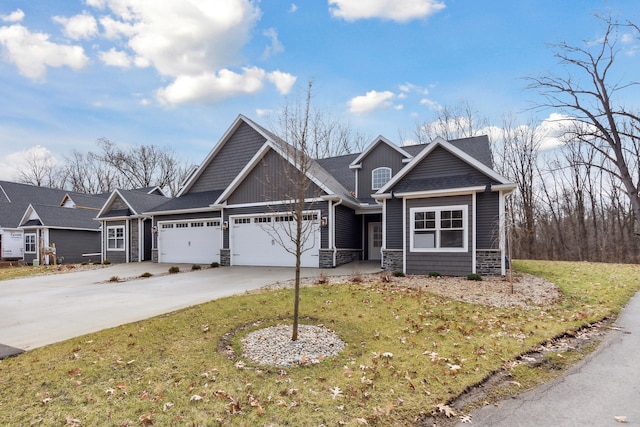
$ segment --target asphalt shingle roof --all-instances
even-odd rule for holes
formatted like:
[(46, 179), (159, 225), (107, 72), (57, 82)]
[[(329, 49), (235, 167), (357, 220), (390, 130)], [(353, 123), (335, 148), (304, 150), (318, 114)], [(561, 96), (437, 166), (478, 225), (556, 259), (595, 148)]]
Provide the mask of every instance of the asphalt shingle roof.
[(98, 230), (100, 226), (98, 222), (94, 220), (97, 212), (93, 210), (36, 204), (31, 204), (40, 219), (42, 226), (53, 228), (70, 228)]
[(155, 194), (149, 194), (135, 190), (118, 190), (127, 203), (133, 210), (139, 214), (146, 212), (154, 208), (167, 202), (169, 199), (163, 196)]
[(146, 211), (141, 211), (150, 213), (177, 210), (206, 208), (215, 202), (224, 190), (214, 190), (212, 191), (194, 193), (190, 193), (168, 200), (164, 203), (156, 206)]

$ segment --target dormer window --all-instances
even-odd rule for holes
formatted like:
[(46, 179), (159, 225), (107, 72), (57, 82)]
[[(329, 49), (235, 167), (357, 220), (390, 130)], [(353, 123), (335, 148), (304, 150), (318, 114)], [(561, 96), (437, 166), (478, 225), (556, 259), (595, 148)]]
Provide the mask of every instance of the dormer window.
[(372, 170), (372, 190), (377, 190), (383, 187), (391, 178), (391, 172), (392, 174), (391, 168), (387, 167), (380, 167)]

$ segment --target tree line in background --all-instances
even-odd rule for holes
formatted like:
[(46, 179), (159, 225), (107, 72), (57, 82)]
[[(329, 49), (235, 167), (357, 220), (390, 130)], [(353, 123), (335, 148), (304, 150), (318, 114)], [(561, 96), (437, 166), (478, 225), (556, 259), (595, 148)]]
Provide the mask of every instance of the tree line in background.
[[(510, 249), (514, 258), (640, 263), (640, 112), (625, 107), (625, 96), (638, 87), (637, 81), (623, 82), (614, 72), (621, 28), (632, 31), (640, 40), (640, 27), (630, 22), (621, 24), (603, 16), (604, 35), (599, 41), (580, 47), (560, 44), (553, 47), (555, 56), (564, 67), (567, 75), (549, 75), (528, 78), (529, 88), (542, 94), (547, 103), (538, 106), (553, 111), (556, 122), (518, 124), (514, 115), (506, 115), (499, 125), (492, 125), (467, 103), (441, 108), (433, 119), (417, 125), (413, 139), (418, 143), (430, 142), (438, 135), (448, 140), (488, 133), (492, 137), (495, 169), (518, 186), (508, 199), (506, 208)], [(116, 188), (159, 186), (169, 195), (175, 195), (194, 167), (178, 160), (173, 150), (152, 145), (122, 148), (107, 139), (97, 141), (98, 151), (85, 153), (75, 151), (59, 166), (35, 156), (27, 159), (28, 165), (17, 178), (22, 182), (89, 193), (109, 192)], [(362, 151), (368, 139), (331, 115), (311, 108), (308, 98), (305, 103), (304, 125), (303, 144), (293, 138), (285, 126), (281, 136), (298, 148), (301, 144), (309, 158), (320, 158)], [(292, 116), (285, 106), (278, 120), (286, 122)], [(555, 141), (557, 146), (549, 148), (548, 141)]]

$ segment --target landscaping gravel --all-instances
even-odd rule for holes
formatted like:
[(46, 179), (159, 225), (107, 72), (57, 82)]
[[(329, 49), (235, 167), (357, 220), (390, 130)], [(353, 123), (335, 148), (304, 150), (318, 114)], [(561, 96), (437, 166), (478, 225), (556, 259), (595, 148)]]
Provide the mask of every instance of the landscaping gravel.
[(325, 358), (337, 355), (345, 346), (344, 342), (331, 330), (322, 326), (298, 325), (298, 338), (295, 342), (291, 340), (293, 329), (291, 325), (277, 325), (255, 331), (249, 334), (242, 340), (243, 346), (243, 357), (259, 364), (283, 367), (288, 367), (296, 365), (302, 365), (317, 364)]

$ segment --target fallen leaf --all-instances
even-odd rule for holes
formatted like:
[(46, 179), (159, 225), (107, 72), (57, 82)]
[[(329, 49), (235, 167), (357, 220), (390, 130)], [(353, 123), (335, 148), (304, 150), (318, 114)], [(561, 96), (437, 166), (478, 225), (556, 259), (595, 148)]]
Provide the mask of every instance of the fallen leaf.
[(448, 418), (456, 415), (455, 411), (449, 406), (445, 404), (438, 404), (436, 408), (437, 408), (438, 412), (442, 413), (443, 414)]
[(619, 423), (628, 423), (627, 417), (625, 416), (614, 416), (614, 420)]
[(330, 390), (332, 394), (332, 399), (334, 399), (334, 400), (338, 397), (343, 397), (343, 394), (341, 389), (337, 386), (331, 389)]
[(460, 419), (461, 423), (467, 423), (471, 424), (472, 423), (470, 415), (466, 415), (464, 416), (460, 416)]
[(203, 398), (199, 395), (196, 394), (196, 395), (191, 396), (190, 401), (201, 401)]

